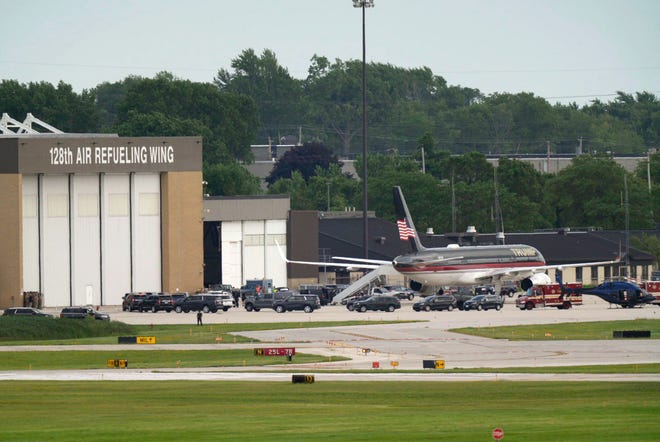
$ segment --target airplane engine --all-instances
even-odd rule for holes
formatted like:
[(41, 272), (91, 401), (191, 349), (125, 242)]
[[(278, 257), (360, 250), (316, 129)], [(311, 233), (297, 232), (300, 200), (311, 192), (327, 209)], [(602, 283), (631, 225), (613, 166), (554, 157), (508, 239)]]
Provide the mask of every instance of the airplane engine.
[(417, 281), (411, 280), (409, 285), (412, 290), (417, 292), (424, 296), (427, 296), (436, 294), (438, 290), (438, 286), (425, 285)]
[(537, 285), (551, 284), (552, 282), (550, 278), (547, 274), (543, 273), (537, 273), (529, 277), (522, 280), (520, 284), (522, 289), (525, 291), (532, 287), (532, 286)]

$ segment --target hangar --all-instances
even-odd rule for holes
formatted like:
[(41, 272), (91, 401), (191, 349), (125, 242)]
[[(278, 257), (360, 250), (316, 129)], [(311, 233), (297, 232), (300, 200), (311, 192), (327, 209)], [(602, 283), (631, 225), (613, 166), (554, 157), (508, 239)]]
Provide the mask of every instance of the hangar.
[(203, 288), (202, 207), (202, 137), (120, 137), (108, 134), (48, 134), (14, 134), (0, 136), (0, 299), (0, 309), (21, 304), (25, 292), (40, 292), (44, 306), (93, 305), (117, 305), (125, 293), (135, 291), (193, 291)]

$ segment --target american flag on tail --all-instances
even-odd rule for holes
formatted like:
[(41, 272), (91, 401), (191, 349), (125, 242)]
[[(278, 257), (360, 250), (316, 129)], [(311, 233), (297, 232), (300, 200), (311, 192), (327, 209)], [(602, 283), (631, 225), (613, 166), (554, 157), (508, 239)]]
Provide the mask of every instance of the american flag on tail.
[(404, 241), (414, 237), (416, 236), (414, 230), (408, 226), (406, 220), (404, 219), (399, 219), (401, 220), (397, 220), (397, 225), (400, 239)]

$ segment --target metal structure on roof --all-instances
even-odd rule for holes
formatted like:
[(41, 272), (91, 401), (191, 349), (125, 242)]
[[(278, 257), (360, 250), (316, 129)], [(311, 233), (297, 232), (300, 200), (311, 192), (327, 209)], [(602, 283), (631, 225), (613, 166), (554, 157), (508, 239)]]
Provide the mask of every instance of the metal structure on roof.
[[(27, 113), (25, 120), (21, 122), (9, 116), (9, 113), (3, 113), (0, 119), (0, 133), (7, 135), (30, 134), (52, 133), (53, 134), (63, 134), (64, 132), (52, 126), (33, 116), (32, 113)], [(32, 127), (33, 125), (37, 125), (46, 131), (39, 131)]]

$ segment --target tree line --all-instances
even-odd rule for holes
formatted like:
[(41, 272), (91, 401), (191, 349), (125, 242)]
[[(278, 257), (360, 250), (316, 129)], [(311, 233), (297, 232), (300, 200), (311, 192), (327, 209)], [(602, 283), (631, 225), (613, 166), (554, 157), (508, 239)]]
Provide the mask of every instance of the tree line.
[[(654, 184), (649, 192), (645, 163), (634, 173), (628, 173), (610, 159), (611, 153), (641, 153), (658, 146), (660, 127), (660, 101), (649, 92), (620, 93), (607, 104), (596, 100), (585, 106), (552, 104), (530, 93), (484, 95), (477, 89), (449, 85), (427, 67), (407, 69), (380, 63), (367, 64), (369, 208), (385, 218), (392, 218), (391, 185), (402, 185), (419, 228), (433, 227), (437, 231), (461, 230), (473, 224), (481, 231), (493, 231), (502, 226), (509, 231), (575, 226), (622, 229), (628, 213), (631, 228), (654, 228), (658, 205)], [(356, 158), (356, 170), (362, 171), (361, 162), (361, 60), (331, 60), (314, 55), (305, 79), (294, 79), (269, 49), (259, 55), (249, 48), (231, 61), (231, 69), (220, 69), (211, 83), (196, 83), (162, 72), (151, 78), (133, 76), (77, 93), (65, 82), (54, 85), (45, 82), (22, 84), (12, 79), (0, 82), (0, 110), (20, 120), (28, 112), (66, 132), (117, 133), (122, 136), (173, 136), (202, 135), (204, 142), (204, 179), (209, 183), (206, 192), (215, 195), (261, 194), (259, 178), (250, 175), (242, 165), (253, 161), (250, 144), (278, 143), (302, 133), (305, 143), (280, 160), (268, 180), (268, 193), (290, 193), (293, 209), (340, 210), (346, 207), (361, 208), (361, 187), (358, 178), (341, 173), (341, 159)], [(528, 164), (503, 157), (496, 169), (486, 161), (485, 154), (542, 153), (574, 153), (578, 144), (586, 154), (575, 159), (572, 166), (554, 175), (540, 173)], [(651, 183), (660, 181), (660, 156), (651, 157)], [(424, 150), (425, 173), (420, 170), (422, 146)]]

